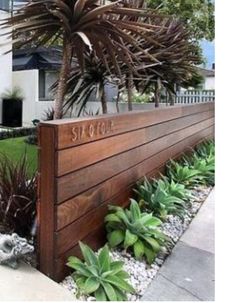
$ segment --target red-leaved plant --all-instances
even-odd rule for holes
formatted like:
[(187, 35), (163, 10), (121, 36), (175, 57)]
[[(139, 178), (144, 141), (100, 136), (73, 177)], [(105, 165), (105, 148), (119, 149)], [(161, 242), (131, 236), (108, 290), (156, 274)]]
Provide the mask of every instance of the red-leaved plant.
[(36, 178), (36, 173), (31, 177), (29, 177), (28, 170), (28, 166), (26, 154), (24, 154), (20, 160), (16, 163), (5, 155), (0, 153), (0, 226), (2, 231), (9, 232), (15, 232), (22, 236), (28, 237), (30, 236), (36, 213), (36, 198), (37, 194), (36, 185), (37, 185)]

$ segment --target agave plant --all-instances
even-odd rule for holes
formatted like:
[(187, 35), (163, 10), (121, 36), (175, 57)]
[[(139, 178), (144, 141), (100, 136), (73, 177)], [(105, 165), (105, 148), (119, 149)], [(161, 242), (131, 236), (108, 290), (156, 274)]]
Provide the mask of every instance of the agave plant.
[(215, 155), (214, 144), (211, 143), (213, 142), (204, 142), (199, 145), (196, 148), (193, 152), (191, 156), (187, 156), (183, 157), (183, 161), (185, 165), (190, 167), (191, 169), (199, 171), (199, 173), (202, 177), (204, 182), (208, 185), (214, 185), (215, 163)]
[(144, 178), (143, 182), (137, 184), (137, 188), (134, 189), (134, 191), (138, 196), (138, 198), (142, 200), (147, 202), (147, 201), (151, 200), (152, 195), (154, 191), (155, 191), (157, 187), (157, 183), (155, 182), (151, 182), (146, 178), (148, 177), (144, 177)]
[[(113, 1), (106, 4), (102, 5), (96, 0), (31, 0), (24, 6), (18, 8), (11, 17), (8, 18), (0, 24), (2, 29), (9, 28), (4, 35), (7, 37), (11, 37), (12, 29), (15, 38), (13, 42), (20, 48), (28, 45), (36, 47), (47, 45), (52, 45), (57, 41), (61, 42), (63, 49), (62, 64), (59, 78), (57, 94), (56, 98), (54, 118), (60, 118), (63, 111), (63, 103), (66, 91), (66, 85), (71, 65), (71, 61), (73, 56), (77, 57), (79, 64), (83, 72), (85, 63), (84, 56), (90, 56), (92, 53), (98, 57), (109, 71), (110, 66), (113, 66), (117, 74), (120, 74), (119, 62), (127, 64), (130, 68), (134, 68), (135, 64), (140, 61), (137, 52), (146, 56), (154, 62), (158, 62), (146, 49), (142, 47), (142, 42), (149, 38), (155, 30), (159, 28), (163, 19), (154, 12), (143, 10), (140, 5), (129, 4), (125, 1)], [(159, 20), (158, 26), (154, 23), (151, 25), (144, 22), (149, 18)], [(153, 40), (153, 44), (159, 45), (158, 41)], [(130, 50), (131, 46), (135, 52)]]
[(215, 146), (213, 140), (207, 140), (209, 141), (204, 141), (197, 146), (195, 150), (196, 150), (197, 155), (201, 158), (206, 159), (210, 158), (213, 159), (215, 155)]
[(199, 170), (193, 168), (189, 165), (183, 165), (175, 161), (171, 160), (170, 161), (167, 165), (167, 173), (170, 179), (173, 180), (178, 183), (183, 184), (187, 187), (185, 188), (191, 188), (197, 185), (204, 183), (204, 176), (202, 176)]
[(124, 262), (120, 261), (112, 261), (109, 252), (107, 245), (102, 248), (98, 254), (94, 253), (91, 248), (79, 241), (80, 248), (83, 256), (84, 262), (77, 258), (73, 256), (69, 257), (67, 265), (76, 271), (72, 275), (72, 276), (76, 283), (78, 288), (78, 295), (84, 294), (87, 295), (94, 295), (97, 301), (127, 301), (127, 297), (126, 293), (130, 293), (135, 292), (133, 288), (127, 281), (128, 278), (129, 280), (129, 276), (123, 269)]
[(27, 160), (25, 154), (18, 163), (14, 162), (5, 155), (1, 154), (0, 157), (0, 213), (1, 223), (5, 229), (9, 232), (17, 232), (20, 236), (29, 237), (31, 232), (36, 213), (36, 206), (37, 192), (36, 187), (37, 183), (36, 180), (36, 175), (34, 175), (30, 178), (27, 171), (28, 169)]
[(196, 157), (195, 156), (194, 161), (192, 167), (193, 169), (198, 170), (203, 177), (205, 182), (207, 185), (211, 185), (213, 186), (215, 182), (214, 180), (215, 170), (215, 165), (214, 160), (212, 157), (210, 158), (203, 159)]
[(155, 187), (159, 187), (162, 191), (166, 192), (168, 196), (174, 196), (178, 198), (183, 201), (188, 202), (192, 196), (191, 197), (191, 192), (189, 189), (185, 188), (185, 185), (183, 184), (177, 183), (173, 180), (168, 180), (170, 179), (162, 175), (162, 179), (156, 180), (153, 181)]
[(166, 190), (164, 181), (159, 181), (155, 180), (152, 184), (146, 179), (145, 179), (143, 184), (139, 185), (139, 186), (135, 191), (138, 195), (139, 200), (140, 198), (140, 203), (145, 205), (147, 209), (148, 209), (154, 212), (156, 216), (165, 221), (167, 219), (167, 215), (172, 214), (177, 215), (183, 218), (185, 211), (185, 202), (180, 198), (170, 192)]
[(167, 238), (157, 227), (162, 223), (161, 220), (155, 217), (149, 213), (141, 212), (140, 208), (138, 204), (135, 200), (131, 199), (131, 204), (129, 209), (124, 209), (120, 207), (114, 206), (109, 206), (110, 213), (105, 217), (106, 227), (108, 233), (107, 236), (108, 242), (111, 247), (121, 246), (125, 249), (131, 249), (133, 252), (136, 259), (146, 258), (148, 263), (151, 264), (160, 250), (164, 247), (164, 244)]

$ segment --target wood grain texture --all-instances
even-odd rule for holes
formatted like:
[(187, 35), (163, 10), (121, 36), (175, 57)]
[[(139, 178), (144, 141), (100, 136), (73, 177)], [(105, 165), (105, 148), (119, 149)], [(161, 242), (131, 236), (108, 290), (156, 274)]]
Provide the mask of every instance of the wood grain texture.
[(54, 276), (54, 269), (53, 265), (54, 255), (54, 208), (55, 192), (56, 188), (54, 183), (55, 179), (54, 177), (55, 173), (55, 165), (54, 158), (55, 154), (54, 150), (55, 138), (55, 129), (51, 127), (40, 127), (39, 142), (39, 165), (38, 188), (37, 215), (38, 229), (37, 227), (38, 235), (38, 244), (39, 242), (38, 257), (40, 266), (40, 270), (46, 275), (53, 278)]
[[(102, 221), (104, 217), (107, 212), (107, 204), (112, 203), (112, 197), (97, 207), (94, 207), (82, 217), (77, 220), (60, 231), (56, 235), (56, 243), (57, 248), (56, 255), (58, 256), (63, 253), (68, 249), (69, 245), (73, 246), (77, 243), (78, 239), (82, 239), (98, 225)], [(174, 149), (170, 149), (166, 148), (163, 152), (158, 153), (154, 156), (148, 159), (142, 163), (140, 171), (145, 175), (152, 171), (155, 166), (159, 167), (163, 165), (168, 159), (172, 157), (176, 154), (179, 147), (175, 145)], [(200, 141), (199, 135), (195, 133), (195, 140)], [(65, 214), (64, 213), (65, 217), (70, 216), (72, 212), (69, 213)], [(121, 196), (121, 201), (122, 199), (121, 191), (117, 196)], [(132, 192), (129, 191), (129, 196), (132, 196)], [(135, 179), (138, 180), (138, 172)], [(182, 146), (181, 141), (179, 146)], [(133, 183), (132, 186), (128, 188), (132, 189)], [(126, 187), (125, 192), (128, 191)]]
[[(149, 167), (149, 171), (145, 175), (149, 177), (159, 177), (160, 172), (164, 173), (166, 161), (171, 157), (174, 159), (178, 158), (184, 151), (202, 141), (202, 138), (212, 138), (214, 133), (214, 125), (196, 134), (170, 147), (165, 151), (161, 152), (156, 158), (156, 165), (161, 165), (153, 169), (153, 161)], [(79, 247), (75, 241), (75, 246), (66, 251), (60, 256), (55, 259), (55, 267), (57, 271), (59, 281), (68, 274), (69, 270), (65, 265), (67, 258), (72, 255), (76, 256), (81, 257)], [(104, 234), (105, 236), (105, 228), (103, 222), (99, 227), (97, 224), (95, 230), (89, 230), (87, 235), (84, 238), (80, 240), (96, 249), (100, 247), (105, 243)], [(135, 183), (129, 185), (126, 189), (126, 191), (122, 190), (109, 200), (109, 204), (126, 205), (129, 200), (130, 196), (133, 195), (133, 188), (135, 185)]]
[(57, 179), (57, 199), (58, 203), (62, 202), (92, 187), (133, 166), (147, 158), (164, 149), (169, 145), (173, 144), (192, 134), (210, 126), (214, 123), (214, 119), (210, 118), (194, 125), (186, 128), (177, 132), (172, 133), (143, 145), (127, 151), (94, 164), (90, 166)]
[[(56, 212), (57, 224), (56, 229), (59, 230), (79, 218), (92, 209), (97, 207), (110, 197), (116, 194), (120, 189), (124, 189), (131, 184), (148, 172), (153, 167), (154, 163), (158, 162), (157, 155), (132, 167), (124, 171), (119, 174), (112, 177), (100, 184), (65, 202), (61, 204), (56, 208)], [(173, 145), (175, 142), (173, 140)]]
[[(56, 149), (58, 150), (75, 146), (90, 142), (115, 135), (142, 128), (159, 123), (172, 120), (177, 118), (215, 109), (214, 108), (214, 103), (204, 103), (198, 104), (163, 108), (144, 111), (137, 111), (121, 114), (116, 114), (86, 118), (61, 120), (42, 122), (41, 125), (52, 126), (56, 127), (58, 131), (58, 137), (56, 141)], [(107, 124), (111, 120), (113, 123), (112, 132), (103, 133), (99, 132), (97, 135), (96, 129), (94, 136), (90, 137), (88, 133), (89, 127), (91, 124), (96, 126), (99, 122), (101, 127), (103, 123)], [(82, 127), (85, 129), (84, 136), (81, 140), (73, 142), (71, 140), (71, 130), (74, 126), (78, 128)]]
[[(39, 234), (38, 232), (40, 270), (55, 280), (60, 281), (68, 272), (65, 262), (70, 255), (80, 256), (78, 241), (81, 240), (94, 248), (100, 247), (105, 242), (105, 232), (103, 221), (108, 209), (109, 204), (125, 206), (129, 203), (129, 198), (133, 196), (133, 188), (138, 180), (140, 180), (145, 176), (157, 176), (165, 170), (166, 161), (179, 155), (185, 150), (193, 146), (203, 139), (214, 136), (214, 103), (172, 107), (150, 111), (136, 112), (118, 115), (109, 115), (86, 119), (54, 121), (40, 124), (40, 163), (38, 210)], [(72, 138), (76, 139), (73, 143)]]
[(170, 130), (174, 132), (205, 120), (214, 116), (213, 111), (208, 111), (188, 116), (157, 124), (148, 127), (125, 133), (120, 135), (114, 136), (72, 148), (62, 150), (57, 152), (58, 162), (58, 169), (57, 176), (61, 176), (80, 169), (115, 155), (134, 148), (140, 146), (163, 136), (167, 134)]

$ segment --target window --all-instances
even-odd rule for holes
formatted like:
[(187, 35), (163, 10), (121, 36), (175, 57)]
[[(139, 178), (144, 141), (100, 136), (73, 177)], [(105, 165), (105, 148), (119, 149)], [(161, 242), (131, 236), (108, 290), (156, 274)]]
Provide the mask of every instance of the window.
[(8, 11), (8, 12), (13, 10), (14, 5), (16, 8), (20, 6), (18, 5), (23, 5), (27, 4), (28, 0), (0, 0), (0, 10)]
[(50, 87), (57, 81), (59, 76), (59, 72), (57, 71), (50, 71), (40, 70), (39, 73), (39, 100), (42, 101), (50, 100), (49, 101), (54, 99), (53, 96), (52, 92), (50, 91)]
[(12, 5), (12, 1), (6, 0), (0, 0), (0, 10), (9, 11), (10, 11)]

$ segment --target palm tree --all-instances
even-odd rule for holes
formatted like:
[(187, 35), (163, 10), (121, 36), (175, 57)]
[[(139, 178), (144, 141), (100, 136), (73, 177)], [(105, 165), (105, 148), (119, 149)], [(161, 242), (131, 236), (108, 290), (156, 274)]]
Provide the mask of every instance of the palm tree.
[[(93, 92), (101, 102), (103, 115), (107, 113), (107, 106), (105, 90), (105, 86), (109, 83), (117, 83), (118, 79), (114, 78), (108, 71), (104, 65), (101, 60), (96, 57), (85, 57), (85, 68), (84, 73), (81, 69), (80, 66), (74, 67), (71, 71), (67, 81), (67, 88), (66, 99), (64, 103), (64, 111), (65, 113), (73, 109), (77, 110), (77, 115), (79, 116), (84, 108), (89, 99)], [(55, 83), (52, 88), (54, 91), (57, 87), (58, 83)], [(111, 72), (114, 73), (112, 69), (111, 68)]]
[(149, 50), (149, 52), (159, 63), (148, 65), (150, 61), (143, 54), (141, 59), (144, 63), (144, 68), (138, 69), (139, 77), (134, 77), (135, 85), (138, 90), (145, 92), (151, 88), (154, 90), (154, 95), (155, 107), (159, 106), (161, 90), (164, 88), (169, 96), (171, 101), (171, 105), (173, 105), (174, 100), (172, 95), (175, 94), (175, 90), (176, 86), (181, 86), (185, 87), (188, 83), (192, 83), (194, 78), (195, 79), (199, 78), (196, 66), (201, 63), (201, 57), (195, 46), (194, 42), (191, 41), (189, 33), (178, 20), (166, 20), (165, 26), (155, 30), (155, 34), (153, 34), (152, 39), (159, 42), (159, 46), (153, 46), (152, 40), (146, 40), (144, 47)]
[[(109, 72), (112, 64), (117, 74), (121, 74), (119, 62), (125, 62), (130, 68), (134, 68), (136, 62), (140, 62), (134, 53), (130, 51), (130, 47), (146, 55), (147, 53), (142, 47), (141, 40), (145, 35), (149, 36), (156, 26), (150, 26), (144, 22), (146, 18), (157, 16), (152, 12), (147, 12), (143, 9), (127, 5), (126, 1), (114, 1), (105, 5), (100, 5), (99, 1), (95, 0), (30, 0), (28, 4), (16, 10), (12, 17), (8, 18), (2, 23), (0, 28), (9, 27), (8, 36), (13, 32), (15, 37), (13, 44), (17, 43), (18, 47), (22, 47), (33, 44), (36, 48), (43, 45), (51, 45), (60, 40), (62, 44), (63, 50), (62, 64), (59, 77), (57, 95), (56, 94), (54, 119), (61, 118), (65, 93), (68, 76), (70, 70), (72, 57), (76, 56), (79, 64), (82, 71), (84, 71), (85, 61), (84, 57), (92, 54), (99, 58)], [(155, 61), (155, 58), (149, 55), (149, 58)], [(137, 21), (132, 21), (131, 18), (136, 18)]]

